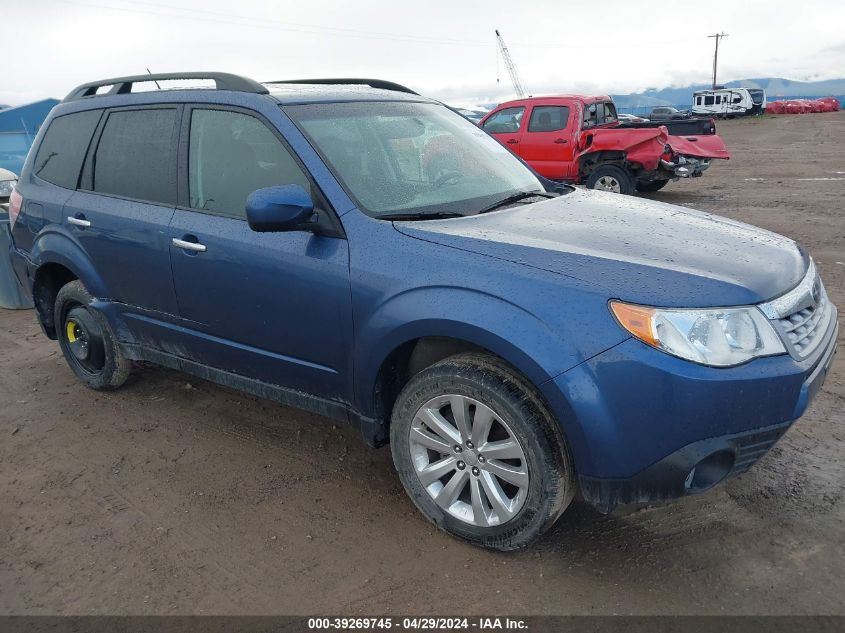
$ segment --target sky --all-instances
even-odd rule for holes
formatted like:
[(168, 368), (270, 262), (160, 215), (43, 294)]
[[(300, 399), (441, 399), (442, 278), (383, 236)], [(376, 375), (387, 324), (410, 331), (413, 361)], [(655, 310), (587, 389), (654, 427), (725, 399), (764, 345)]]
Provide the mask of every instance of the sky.
[(0, 91), (0, 103), (18, 105), (46, 97), (62, 98), (76, 85), (93, 80), (154, 71), (218, 70), (242, 74), (260, 81), (317, 77), (373, 77), (397, 81), (425, 94), (460, 105), (500, 101), (513, 96), (513, 88), (496, 48), (494, 29), (500, 29), (528, 92), (535, 95), (567, 92), (617, 94), (710, 81), (714, 41), (708, 34), (728, 32), (720, 45), (719, 81), (772, 76), (801, 80), (831, 79), (845, 76), (845, 0), (709, 0), (705, 3), (670, 0), (581, 1), (565, 0), (431, 0), (424, 2), (377, 0), (296, 0), (0, 0), (7, 68)]

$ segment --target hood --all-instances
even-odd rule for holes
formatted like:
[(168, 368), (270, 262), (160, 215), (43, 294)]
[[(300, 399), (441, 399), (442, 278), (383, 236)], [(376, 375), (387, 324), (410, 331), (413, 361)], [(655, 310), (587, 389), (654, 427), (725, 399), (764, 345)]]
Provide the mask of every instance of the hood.
[(445, 220), (394, 223), (396, 229), (407, 236), (528, 266), (573, 278), (602, 289), (608, 297), (649, 305), (668, 307), (707, 307), (755, 304), (766, 301), (794, 287), (802, 278), (809, 262), (793, 239), (721, 217), (676, 206), (612, 193), (579, 190), (557, 198), (481, 215)]

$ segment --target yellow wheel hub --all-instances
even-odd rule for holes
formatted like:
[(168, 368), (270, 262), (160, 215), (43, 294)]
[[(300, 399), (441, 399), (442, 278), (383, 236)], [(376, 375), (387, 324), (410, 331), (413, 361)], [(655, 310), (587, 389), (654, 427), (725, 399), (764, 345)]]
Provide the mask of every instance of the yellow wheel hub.
[(77, 326), (75, 322), (69, 320), (66, 324), (66, 333), (67, 339), (70, 343), (74, 343), (77, 339), (76, 330)]

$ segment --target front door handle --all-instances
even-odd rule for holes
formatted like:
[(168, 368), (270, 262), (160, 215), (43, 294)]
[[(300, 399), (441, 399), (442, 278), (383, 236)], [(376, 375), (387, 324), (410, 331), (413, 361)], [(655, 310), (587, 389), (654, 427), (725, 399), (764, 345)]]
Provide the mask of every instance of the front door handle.
[(566, 144), (568, 141), (565, 139), (559, 138), (555, 140), (554, 143), (559, 144)]
[(67, 220), (69, 224), (77, 226), (86, 228), (91, 226), (91, 222), (81, 217), (68, 216)]
[(507, 144), (517, 144), (519, 141), (515, 139), (509, 139), (507, 142)]
[(172, 244), (182, 249), (197, 252), (206, 252), (206, 246), (197, 242), (193, 242), (184, 240), (183, 239), (173, 238), (172, 240)]

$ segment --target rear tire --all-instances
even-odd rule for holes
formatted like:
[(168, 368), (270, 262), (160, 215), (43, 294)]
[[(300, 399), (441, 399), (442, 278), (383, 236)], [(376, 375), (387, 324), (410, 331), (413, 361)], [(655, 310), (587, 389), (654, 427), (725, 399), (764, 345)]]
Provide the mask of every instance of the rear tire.
[(121, 386), (126, 380), (130, 372), (131, 364), (122, 353), (106, 319), (101, 313), (91, 307), (92, 298), (81, 282), (76, 279), (62, 287), (57, 294), (54, 310), (54, 321), (60, 347), (70, 368), (85, 385), (96, 390), (112, 390)]
[[(532, 543), (551, 527), (573, 499), (575, 488), (575, 479), (571, 456), (558, 424), (533, 386), (497, 358), (486, 354), (466, 353), (445, 359), (416, 374), (401, 392), (394, 407), (391, 426), (391, 447), (394, 463), (405, 490), (422, 513), (439, 528), (474, 545), (504, 551), (522, 548)], [(433, 465), (444, 474), (437, 479), (431, 479), (431, 471), (424, 472)], [(463, 413), (453, 414), (453, 406), (463, 408)], [(484, 422), (492, 412), (492, 421)], [(439, 424), (442, 430), (432, 431)]]
[(636, 190), (639, 192), (648, 193), (655, 192), (660, 190), (668, 184), (669, 180), (656, 180), (652, 181), (638, 181), (636, 185)]
[(599, 167), (591, 173), (586, 182), (586, 187), (592, 189), (629, 195), (633, 193), (635, 188), (635, 184), (633, 179), (623, 168), (613, 165), (604, 165)]

